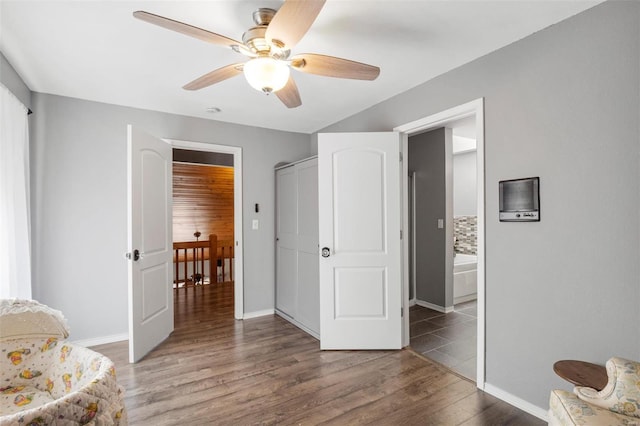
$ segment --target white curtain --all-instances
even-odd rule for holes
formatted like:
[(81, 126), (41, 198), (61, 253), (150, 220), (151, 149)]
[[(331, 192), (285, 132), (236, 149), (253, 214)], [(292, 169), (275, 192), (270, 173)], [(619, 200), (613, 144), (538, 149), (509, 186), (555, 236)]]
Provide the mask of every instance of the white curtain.
[(31, 260), (30, 237), (29, 188), (29, 143), (27, 109), (4, 85), (0, 84), (0, 298), (14, 298), (31, 299)]

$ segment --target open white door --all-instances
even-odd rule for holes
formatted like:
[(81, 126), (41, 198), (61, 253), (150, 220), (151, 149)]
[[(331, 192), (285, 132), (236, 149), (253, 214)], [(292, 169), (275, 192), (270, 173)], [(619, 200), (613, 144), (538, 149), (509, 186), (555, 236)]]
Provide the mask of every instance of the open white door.
[(128, 214), (129, 266), (128, 270), (129, 288), (129, 362), (137, 362), (166, 338), (173, 330), (174, 319), (172, 277), (172, 151), (171, 145), (128, 125)]
[(402, 345), (402, 293), (401, 272), (400, 135), (396, 133), (318, 134), (319, 203), (320, 285), (321, 349), (400, 349)]

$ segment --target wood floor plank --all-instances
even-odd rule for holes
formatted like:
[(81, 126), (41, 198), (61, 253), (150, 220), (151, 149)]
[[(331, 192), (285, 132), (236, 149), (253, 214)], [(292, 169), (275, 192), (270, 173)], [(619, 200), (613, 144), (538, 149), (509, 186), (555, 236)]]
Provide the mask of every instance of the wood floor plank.
[(320, 424), (335, 425), (355, 424), (410, 425), (543, 425), (542, 421), (476, 389), (475, 384), (409, 350), (395, 351), (320, 351), (318, 341), (286, 321), (274, 315), (240, 321), (233, 319), (233, 282), (175, 290), (175, 329), (171, 336), (137, 364), (129, 364), (127, 341), (92, 347), (113, 360), (116, 365), (119, 383), (125, 387), (125, 401), (131, 425), (316, 425)]

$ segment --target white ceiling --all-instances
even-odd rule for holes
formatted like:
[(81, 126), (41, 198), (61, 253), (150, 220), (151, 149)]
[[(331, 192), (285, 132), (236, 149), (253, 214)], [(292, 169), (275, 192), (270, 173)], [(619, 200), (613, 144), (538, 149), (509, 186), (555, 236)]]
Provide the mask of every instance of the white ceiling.
[[(270, 0), (198, 1), (30, 1), (0, 0), (0, 49), (33, 91), (281, 130), (310, 133), (356, 113), (441, 74), (591, 7), (601, 1), (502, 0), (498, 1), (366, 0), (328, 0), (311, 29), (291, 53), (318, 53), (336, 56), (379, 66), (382, 74), (374, 81), (343, 80), (293, 72), (304, 104), (297, 109), (286, 109), (274, 95), (267, 96), (250, 88), (242, 75), (196, 92), (185, 91), (180, 87), (199, 76), (224, 65), (244, 61), (244, 57), (234, 52), (134, 19), (131, 12), (143, 10), (187, 23), (236, 39), (253, 24), (251, 14), (258, 7), (278, 8), (283, 2)], [(208, 107), (221, 108), (220, 114), (206, 113)]]

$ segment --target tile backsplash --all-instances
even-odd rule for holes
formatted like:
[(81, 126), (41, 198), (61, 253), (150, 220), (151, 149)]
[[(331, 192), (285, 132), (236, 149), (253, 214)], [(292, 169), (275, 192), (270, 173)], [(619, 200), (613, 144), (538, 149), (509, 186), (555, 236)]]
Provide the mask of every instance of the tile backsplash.
[(454, 219), (454, 237), (455, 235), (454, 249), (455, 253), (475, 255), (477, 254), (477, 216), (456, 216)]

